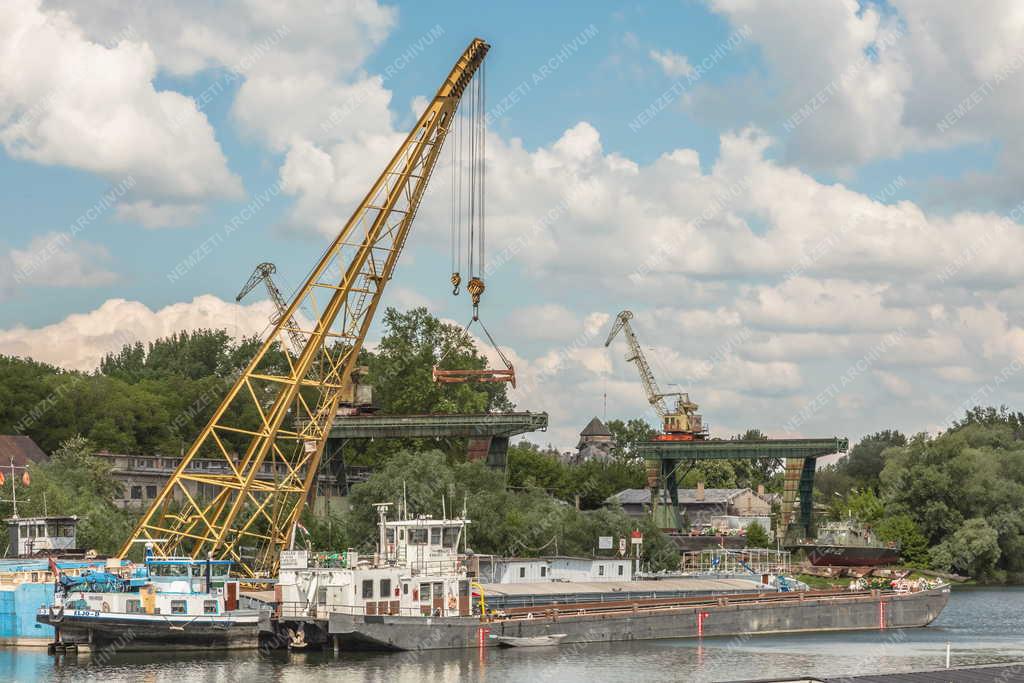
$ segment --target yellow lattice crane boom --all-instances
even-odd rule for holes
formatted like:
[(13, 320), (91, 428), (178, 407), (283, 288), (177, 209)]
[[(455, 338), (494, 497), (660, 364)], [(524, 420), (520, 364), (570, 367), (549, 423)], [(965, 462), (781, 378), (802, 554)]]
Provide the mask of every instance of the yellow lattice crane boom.
[[(701, 416), (696, 413), (698, 405), (690, 400), (687, 392), (662, 392), (633, 329), (630, 322), (634, 315), (630, 310), (623, 310), (617, 315), (604, 346), (609, 346), (620, 331), (624, 334), (629, 350), (625, 360), (635, 363), (649, 403), (663, 421), (664, 438), (703, 438), (703, 429)], [(676, 399), (674, 409), (669, 409), (665, 399), (671, 397)]]
[[(393, 272), (461, 98), (490, 47), (477, 38), (465, 50), (414, 127), (334, 241), (329, 246), (257, 352), (240, 375), (118, 554), (125, 558), (135, 541), (152, 541), (157, 556), (183, 555), (232, 559), (243, 576), (266, 576), (275, 573), (280, 552), (291, 540), (298, 517), (311, 494), (326, 441), (340, 398), (348, 389), (362, 344), (386, 285)], [(294, 354), (288, 352), (292, 331), (302, 342)], [(203, 470), (192, 464), (202, 457)]]

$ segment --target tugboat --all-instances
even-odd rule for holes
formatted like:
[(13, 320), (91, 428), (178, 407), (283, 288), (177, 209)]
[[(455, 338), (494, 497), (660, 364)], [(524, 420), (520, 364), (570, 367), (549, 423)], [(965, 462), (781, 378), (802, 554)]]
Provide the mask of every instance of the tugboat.
[[(54, 630), (39, 623), (35, 619), (38, 606), (52, 604), (54, 597), (56, 576), (51, 569), (56, 566), (59, 572), (67, 576), (76, 576), (83, 572), (103, 570), (108, 566), (108, 560), (91, 551), (77, 547), (76, 531), (78, 518), (74, 516), (43, 516), (23, 517), (15, 516), (5, 520), (9, 541), (5, 558), (0, 561), (0, 645), (47, 647), (53, 640)], [(109, 563), (119, 564), (115, 559)]]
[(147, 544), (145, 564), (106, 571), (89, 571), (73, 577), (59, 572), (57, 566), (51, 569), (59, 576), (54, 605), (39, 608), (36, 618), (39, 623), (54, 627), (56, 634), (53, 650), (60, 651), (85, 645), (95, 649), (109, 648), (121, 650), (230, 649), (258, 647), (261, 632), (269, 632), (271, 609), (252, 599), (246, 609), (239, 602), (249, 600), (239, 596), (238, 583), (228, 578), (232, 562), (227, 560), (180, 558), (153, 558), (152, 544)]
[(870, 529), (849, 521), (824, 523), (815, 540), (802, 540), (789, 547), (793, 550), (806, 550), (808, 559), (813, 566), (874, 566), (894, 564), (899, 561), (900, 547), (898, 543), (886, 543), (877, 538)]

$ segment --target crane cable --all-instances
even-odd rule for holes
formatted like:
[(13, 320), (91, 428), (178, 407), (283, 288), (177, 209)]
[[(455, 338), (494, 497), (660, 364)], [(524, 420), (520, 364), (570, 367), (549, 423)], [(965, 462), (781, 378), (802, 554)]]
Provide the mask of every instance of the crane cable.
[[(479, 317), (479, 304), (486, 287), (484, 281), (486, 232), (485, 228), (486, 128), (486, 62), (480, 67), (468, 86), (450, 130), (454, 137), (452, 148), (452, 205), (451, 250), (453, 295), (458, 295), (462, 280), (461, 276), (463, 237), (465, 231), (466, 261), (469, 278), (467, 285), (473, 304), (473, 316), (459, 337), (469, 339), (471, 326), (479, 324), (487, 339), (506, 368), (512, 370), (513, 366)], [(438, 359), (438, 366), (454, 348), (454, 344)]]
[(475, 320), (477, 318), (480, 299), (486, 287), (484, 282), (486, 233), (485, 228), (486, 128), (486, 79), (485, 68), (482, 64), (480, 69), (471, 81), (449, 132), (454, 136), (451, 147), (452, 185), (451, 191), (452, 207), (450, 235), (451, 245), (451, 281), (454, 295), (458, 295), (462, 284), (463, 246), (465, 241), (465, 263), (470, 278), (467, 287), (472, 299)]

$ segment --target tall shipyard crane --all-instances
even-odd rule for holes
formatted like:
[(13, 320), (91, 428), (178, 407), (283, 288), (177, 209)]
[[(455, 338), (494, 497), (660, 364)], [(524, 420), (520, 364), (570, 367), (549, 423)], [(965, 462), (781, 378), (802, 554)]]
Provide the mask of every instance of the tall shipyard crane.
[[(185, 555), (233, 560), (243, 576), (267, 577), (276, 571), (280, 551), (290, 544), (299, 515), (311, 494), (326, 441), (341, 395), (346, 392), (369, 326), (407, 238), (422, 197), (463, 94), (481, 66), (490, 46), (477, 38), (469, 44), (399, 149), (316, 265), (216, 410), (118, 554), (123, 559), (136, 542), (152, 542), (156, 556)], [(295, 354), (271, 352), (276, 348), (285, 349), (293, 326), (300, 343)], [(300, 326), (292, 322), (298, 310), (311, 311), (310, 321)], [(192, 464), (198, 458), (215, 460), (201, 469)]]
[(268, 262), (264, 262), (257, 265), (251, 276), (235, 298), (238, 303), (262, 282), (265, 286), (269, 296), (276, 309), (276, 314), (270, 322), (275, 325), (286, 319), (285, 326), (292, 344), (292, 348), (296, 354), (300, 354), (305, 342), (305, 337), (299, 330), (298, 326), (291, 317), (284, 318), (288, 311), (288, 304), (271, 277), (277, 272), (275, 264)]
[[(627, 309), (619, 313), (605, 342), (606, 348), (610, 345), (618, 333), (622, 331), (626, 339), (629, 350), (626, 360), (635, 364), (640, 375), (649, 403), (662, 420), (664, 434), (656, 436), (655, 440), (688, 440), (701, 439), (706, 436), (701, 417), (697, 412), (698, 405), (689, 399), (688, 392), (662, 392), (657, 382), (630, 323), (634, 314)], [(675, 397), (676, 401), (673, 410), (668, 408), (666, 398)]]

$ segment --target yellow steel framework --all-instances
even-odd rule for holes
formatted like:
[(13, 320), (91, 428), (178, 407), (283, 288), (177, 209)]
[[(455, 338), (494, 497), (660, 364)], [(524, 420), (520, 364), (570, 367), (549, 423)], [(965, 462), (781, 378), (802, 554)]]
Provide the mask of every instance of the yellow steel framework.
[[(349, 389), (352, 371), (386, 284), (390, 279), (463, 94), (490, 47), (478, 38), (470, 43), (410, 133), (335, 240), (325, 252), (257, 352), (234, 384), (118, 554), (124, 559), (136, 541), (153, 541), (156, 556), (183, 555), (232, 559), (243, 576), (257, 577), (275, 574), (280, 550), (289, 544), (302, 509), (311, 496), (319, 464), (341, 396)], [(224, 459), (223, 469), (198, 471), (190, 465), (195, 457)], [(293, 354), (288, 353), (289, 341), (297, 337), (305, 341)], [(257, 477), (268, 465), (273, 480)]]

